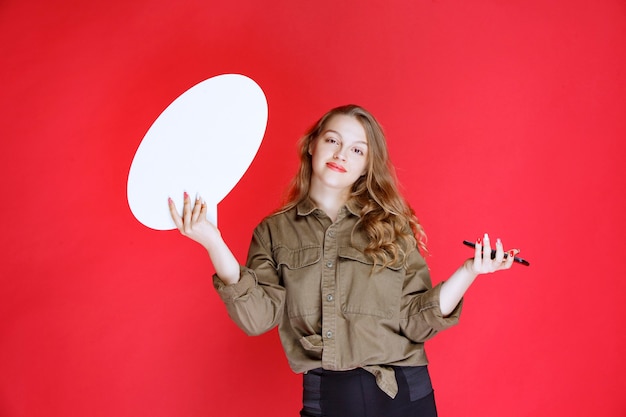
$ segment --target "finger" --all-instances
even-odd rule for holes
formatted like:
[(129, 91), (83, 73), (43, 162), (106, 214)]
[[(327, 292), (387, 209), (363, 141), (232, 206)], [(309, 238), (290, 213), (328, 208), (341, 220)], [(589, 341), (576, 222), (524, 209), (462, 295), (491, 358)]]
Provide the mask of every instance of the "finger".
[(515, 249), (511, 250), (510, 249), (507, 253), (507, 258), (504, 264), (504, 267), (507, 269), (511, 267), (514, 262), (515, 255), (516, 256), (519, 252), (519, 250)]
[(175, 205), (174, 201), (169, 197), (168, 198), (168, 203), (170, 214), (173, 220), (175, 225), (179, 230), (181, 229), (183, 224), (182, 221), (181, 217), (178, 212)]
[(206, 219), (208, 210), (208, 207), (206, 202), (203, 198), (202, 200), (201, 207), (200, 216), (202, 219)]
[(189, 228), (191, 223), (191, 210), (190, 205), (191, 205), (189, 196), (187, 192), (184, 192), (184, 196), (183, 217), (182, 215), (183, 221), (183, 226), (186, 232)]
[(490, 239), (487, 233), (485, 233), (483, 239), (483, 249), (482, 253), (483, 265), (487, 265), (491, 263), (491, 248)]
[(474, 268), (475, 271), (479, 271), (481, 267), (482, 263), (482, 238), (479, 237), (476, 242), (475, 245), (475, 251), (473, 264)]
[(504, 254), (503, 245), (499, 237), (496, 241), (496, 252), (495, 257), (494, 259), (497, 265), (502, 263), (504, 260)]
[(197, 194), (194, 204), (192, 212), (192, 221), (195, 222), (197, 221), (200, 215), (201, 206), (201, 202), (199, 194), (198, 196)]

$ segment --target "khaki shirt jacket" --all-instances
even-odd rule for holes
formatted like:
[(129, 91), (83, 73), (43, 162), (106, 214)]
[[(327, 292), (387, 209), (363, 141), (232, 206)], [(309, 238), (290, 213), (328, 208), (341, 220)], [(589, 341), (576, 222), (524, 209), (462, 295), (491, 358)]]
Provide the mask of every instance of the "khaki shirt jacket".
[(320, 367), (330, 370), (347, 370), (362, 367), (375, 375), (380, 388), (394, 398), (397, 386), (393, 371), (389, 366), (419, 366), (428, 364), (423, 343), (440, 331), (458, 323), (462, 302), (448, 317), (443, 317), (439, 304), (440, 284), (433, 288), (427, 265), (417, 249), (410, 252), (406, 265), (372, 269), (373, 263), (363, 252), (367, 242), (365, 234), (355, 226), (359, 218), (359, 210), (350, 203), (343, 207), (334, 223), (322, 210), (317, 209), (311, 200), (305, 200), (292, 210), (265, 218), (254, 231), (246, 266), (241, 268), (241, 278), (236, 284), (226, 285), (214, 275), (214, 284), (233, 321), (249, 335), (258, 335), (278, 326), (279, 335), (290, 366), (297, 374)]

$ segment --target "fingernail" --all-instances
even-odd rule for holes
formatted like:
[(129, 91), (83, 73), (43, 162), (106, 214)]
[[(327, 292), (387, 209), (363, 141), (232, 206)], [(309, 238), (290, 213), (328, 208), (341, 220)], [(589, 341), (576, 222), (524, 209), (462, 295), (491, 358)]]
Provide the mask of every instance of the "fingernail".
[(184, 197), (185, 199), (189, 197), (188, 193), (185, 191), (184, 193)]
[(482, 239), (480, 236), (477, 240), (477, 244), (482, 244)]
[(172, 203), (173, 201), (171, 197), (168, 197), (168, 203)]
[(489, 237), (487, 233), (485, 233), (484, 236), (484, 238), (482, 238), (486, 241), (489, 240)]
[(499, 238), (497, 238), (496, 243), (498, 245), (502, 245), (501, 239)]

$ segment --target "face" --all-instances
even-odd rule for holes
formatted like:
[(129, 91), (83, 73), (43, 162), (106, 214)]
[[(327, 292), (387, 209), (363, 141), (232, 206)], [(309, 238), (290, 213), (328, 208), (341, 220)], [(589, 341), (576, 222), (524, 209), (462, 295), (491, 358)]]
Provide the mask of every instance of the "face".
[(327, 123), (323, 131), (310, 145), (309, 152), (312, 156), (312, 165), (313, 175), (311, 181), (312, 189), (318, 189), (326, 187), (348, 192), (357, 179), (366, 173), (368, 157), (368, 144), (365, 130), (361, 124), (355, 117), (344, 115), (335, 115)]

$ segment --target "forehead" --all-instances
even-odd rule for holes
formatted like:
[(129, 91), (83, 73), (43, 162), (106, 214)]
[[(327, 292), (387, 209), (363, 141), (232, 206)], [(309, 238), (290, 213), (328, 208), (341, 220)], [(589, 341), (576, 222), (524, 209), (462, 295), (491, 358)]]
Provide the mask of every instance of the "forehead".
[(362, 142), (366, 145), (368, 143), (367, 136), (364, 128), (360, 121), (356, 117), (341, 114), (330, 117), (321, 133), (332, 132), (339, 134), (343, 140), (354, 142)]

